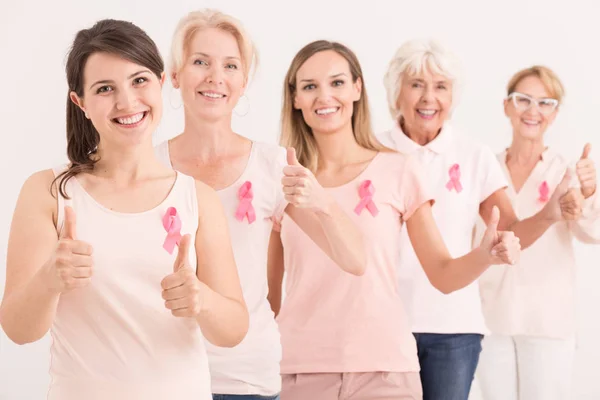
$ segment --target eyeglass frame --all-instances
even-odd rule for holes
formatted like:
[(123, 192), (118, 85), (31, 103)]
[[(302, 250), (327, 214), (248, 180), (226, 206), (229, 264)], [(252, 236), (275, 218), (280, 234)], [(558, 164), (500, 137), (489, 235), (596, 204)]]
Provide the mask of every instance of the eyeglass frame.
[[(539, 112), (545, 115), (549, 115), (557, 109), (559, 105), (559, 100), (552, 98), (545, 98), (537, 99), (523, 93), (518, 92), (514, 91), (509, 94), (506, 98), (506, 100), (512, 99), (513, 104), (515, 108), (524, 112), (530, 109), (534, 103)], [(516, 99), (517, 96), (521, 96), (529, 100), (531, 104), (527, 108), (523, 109), (517, 104)], [(540, 108), (540, 101), (550, 101), (554, 104), (552, 110), (546, 113)]]

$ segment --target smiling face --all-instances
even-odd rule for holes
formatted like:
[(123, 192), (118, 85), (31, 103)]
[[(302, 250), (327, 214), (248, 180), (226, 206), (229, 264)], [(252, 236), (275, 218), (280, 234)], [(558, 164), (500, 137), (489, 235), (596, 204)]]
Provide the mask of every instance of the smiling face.
[(552, 98), (542, 81), (536, 75), (531, 75), (524, 78), (516, 85), (512, 96), (504, 101), (504, 108), (506, 116), (510, 119), (514, 134), (530, 140), (540, 140), (547, 129), (552, 123), (556, 117), (558, 111), (557, 104), (559, 102)]
[(186, 111), (191, 113), (201, 119), (212, 121), (222, 119), (230, 119), (234, 108), (245, 89), (246, 79), (242, 65), (242, 60), (238, 43), (233, 34), (216, 28), (208, 28), (197, 31), (186, 48), (184, 61), (180, 70), (172, 75), (173, 85), (180, 89)]
[(397, 102), (397, 106), (404, 120), (405, 129), (412, 134), (422, 136), (430, 137), (435, 135), (441, 130), (442, 126), (447, 119), (452, 105), (452, 96), (453, 84), (451, 80), (444, 76), (432, 73), (427, 70), (423, 70), (420, 74), (409, 74), (405, 73), (401, 81), (401, 88)]
[(102, 144), (120, 147), (136, 146), (150, 139), (162, 116), (162, 98), (161, 91), (164, 80), (164, 75), (160, 79), (147, 68), (115, 55), (101, 52), (97, 52), (91, 55), (86, 62), (83, 77), (83, 96), (79, 97), (74, 91), (70, 93), (70, 99), (83, 110), (91, 121), (98, 132)]
[(298, 70), (295, 83), (296, 91), (294, 95), (294, 108), (300, 110), (306, 123), (315, 134), (329, 134), (338, 132), (352, 124), (354, 103), (360, 99), (362, 82), (359, 78), (354, 83), (348, 62), (344, 57), (332, 50), (317, 52), (305, 61)]

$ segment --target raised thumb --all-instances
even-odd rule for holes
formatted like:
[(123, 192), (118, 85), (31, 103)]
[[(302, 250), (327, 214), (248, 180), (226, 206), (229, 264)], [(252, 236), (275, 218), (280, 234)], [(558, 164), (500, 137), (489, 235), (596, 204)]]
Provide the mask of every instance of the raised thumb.
[(288, 165), (300, 165), (300, 164), (297, 159), (295, 149), (292, 147), (288, 147), (287, 150), (287, 161)]
[(63, 227), (61, 231), (60, 238), (74, 240), (76, 237), (76, 215), (73, 209), (69, 206), (64, 206), (64, 218)]
[(181, 239), (178, 247), (178, 251), (176, 259), (174, 263), (174, 272), (178, 271), (189, 264), (189, 251), (191, 240), (191, 235), (186, 233)]
[(589, 143), (587, 143), (584, 147), (583, 153), (582, 154), (581, 159), (586, 159), (588, 158), (591, 151), (591, 144)]

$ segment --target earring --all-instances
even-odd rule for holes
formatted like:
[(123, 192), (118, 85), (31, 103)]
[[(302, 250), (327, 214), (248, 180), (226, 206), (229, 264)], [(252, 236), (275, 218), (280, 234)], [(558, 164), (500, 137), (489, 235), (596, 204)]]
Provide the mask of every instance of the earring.
[(86, 110), (84, 113), (86, 118), (89, 119), (90, 119), (88, 114)]
[[(250, 110), (250, 102), (248, 96), (245, 94), (243, 94), (238, 101), (233, 111), (239, 117), (243, 117), (247, 115)], [(245, 102), (246, 103), (245, 112), (241, 113), (237, 111), (238, 106), (239, 106), (241, 101), (244, 97), (246, 99)]]
[(182, 105), (181, 97), (179, 96), (176, 97), (179, 99), (175, 101), (177, 102), (178, 100), (178, 105), (176, 107), (173, 103), (173, 93), (175, 92), (175, 88), (173, 87), (171, 87), (169, 97), (169, 102), (172, 108), (175, 109), (179, 109)]

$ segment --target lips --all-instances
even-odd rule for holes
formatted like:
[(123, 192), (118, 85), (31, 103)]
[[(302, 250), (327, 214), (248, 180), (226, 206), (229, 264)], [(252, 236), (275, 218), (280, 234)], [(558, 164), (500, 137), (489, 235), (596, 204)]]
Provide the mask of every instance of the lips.
[(139, 124), (142, 120), (144, 120), (148, 113), (148, 111), (144, 111), (137, 113), (128, 115), (114, 118), (113, 117), (112, 121), (120, 125), (127, 126), (135, 126)]

